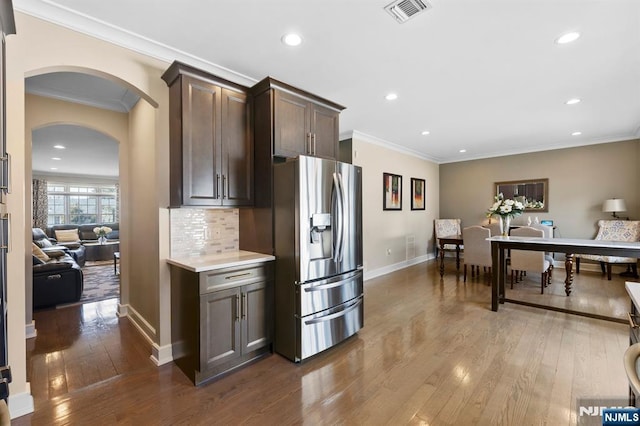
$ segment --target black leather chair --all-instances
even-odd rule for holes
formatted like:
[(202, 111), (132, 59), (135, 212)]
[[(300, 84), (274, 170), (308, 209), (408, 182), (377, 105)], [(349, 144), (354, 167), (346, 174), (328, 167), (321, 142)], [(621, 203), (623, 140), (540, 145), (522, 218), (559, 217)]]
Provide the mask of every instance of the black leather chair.
[(78, 302), (82, 296), (83, 288), (83, 275), (80, 267), (69, 254), (65, 254), (57, 258), (53, 258), (47, 262), (43, 262), (33, 255), (33, 308), (37, 309), (55, 306), (61, 304)]

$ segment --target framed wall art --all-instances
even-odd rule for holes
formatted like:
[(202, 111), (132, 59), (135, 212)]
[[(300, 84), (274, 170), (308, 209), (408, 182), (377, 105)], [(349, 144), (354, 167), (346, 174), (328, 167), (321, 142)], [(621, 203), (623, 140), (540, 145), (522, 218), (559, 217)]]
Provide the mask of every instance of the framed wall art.
[(411, 178), (411, 210), (426, 210), (426, 183), (425, 179)]
[(402, 176), (389, 173), (383, 173), (383, 210), (402, 210)]

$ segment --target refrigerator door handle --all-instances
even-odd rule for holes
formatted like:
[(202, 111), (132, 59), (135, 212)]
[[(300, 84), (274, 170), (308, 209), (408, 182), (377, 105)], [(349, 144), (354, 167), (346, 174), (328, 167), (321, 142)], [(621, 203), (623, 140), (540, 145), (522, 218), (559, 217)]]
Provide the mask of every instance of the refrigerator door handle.
[(341, 206), (342, 210), (341, 215), (341, 221), (342, 227), (341, 231), (342, 235), (340, 240), (339, 261), (343, 260), (344, 253), (344, 249), (346, 238), (346, 231), (345, 220), (347, 220), (347, 215), (346, 196), (345, 192), (343, 179), (342, 174), (338, 173), (339, 182), (340, 184)]
[(344, 285), (345, 281), (347, 281), (357, 276), (361, 272), (358, 270), (353, 272), (333, 277), (323, 280), (319, 281), (319, 284), (309, 285), (308, 287), (304, 286), (304, 292), (308, 292), (323, 291), (327, 289), (335, 287)]
[(361, 305), (363, 300), (360, 296), (357, 301), (351, 305), (340, 311), (335, 313), (311, 319), (304, 321), (305, 324), (308, 325), (320, 323), (330, 321), (334, 319), (345, 315), (349, 312), (357, 308)]
[(344, 225), (343, 223), (344, 219), (343, 214), (343, 196), (340, 179), (338, 173), (333, 173), (333, 183), (336, 193), (336, 202), (338, 206), (336, 210), (336, 218), (335, 222), (337, 226), (336, 239), (334, 246), (334, 261), (338, 263), (341, 259), (341, 250), (343, 243), (343, 229)]

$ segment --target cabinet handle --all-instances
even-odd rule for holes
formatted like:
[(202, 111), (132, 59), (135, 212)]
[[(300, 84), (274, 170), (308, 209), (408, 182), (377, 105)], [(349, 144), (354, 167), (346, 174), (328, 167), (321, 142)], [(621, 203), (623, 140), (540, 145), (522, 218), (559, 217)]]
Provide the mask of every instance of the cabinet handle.
[(236, 297), (236, 321), (239, 321), (240, 319), (240, 298), (237, 294)]
[(312, 149), (311, 144), (312, 144), (311, 139), (311, 133), (307, 133), (307, 140), (306, 152), (307, 154), (311, 154), (312, 153)]
[(636, 329), (640, 327), (638, 324), (636, 324), (631, 313), (628, 312), (627, 314), (628, 316), (629, 324), (632, 329)]
[(1, 226), (2, 238), (0, 238), (0, 250), (6, 250), (7, 253), (11, 252), (10, 224), (10, 219), (11, 217), (9, 212), (0, 217)]
[(5, 153), (4, 157), (0, 157), (0, 159), (4, 164), (2, 172), (2, 183), (0, 189), (5, 195), (11, 193), (10, 177), (11, 175), (11, 156), (9, 153)]
[(312, 141), (312, 155), (317, 155), (316, 150), (316, 135), (315, 133), (311, 135)]
[(246, 293), (242, 293), (242, 319), (246, 318), (247, 306), (246, 307), (247, 300)]
[(216, 192), (215, 197), (216, 199), (219, 198), (220, 190), (220, 174), (216, 174)]
[(245, 272), (247, 273), (243, 273), (234, 275), (230, 275), (225, 277), (225, 280), (233, 279), (245, 276), (251, 275), (251, 272)]
[(225, 191), (226, 185), (228, 185), (228, 183), (225, 175), (222, 175), (222, 197), (223, 199), (226, 198), (226, 193), (227, 195), (228, 191)]

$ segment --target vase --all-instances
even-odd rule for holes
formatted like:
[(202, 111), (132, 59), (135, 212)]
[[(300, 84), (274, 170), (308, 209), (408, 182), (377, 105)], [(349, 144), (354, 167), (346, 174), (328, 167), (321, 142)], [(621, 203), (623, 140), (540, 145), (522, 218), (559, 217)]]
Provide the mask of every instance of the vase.
[(508, 236), (509, 234), (509, 230), (510, 226), (511, 218), (510, 216), (500, 216), (501, 231), (501, 235), (504, 236)]
[(98, 242), (100, 245), (104, 245), (105, 244), (107, 239), (106, 236), (102, 236), (98, 237)]

